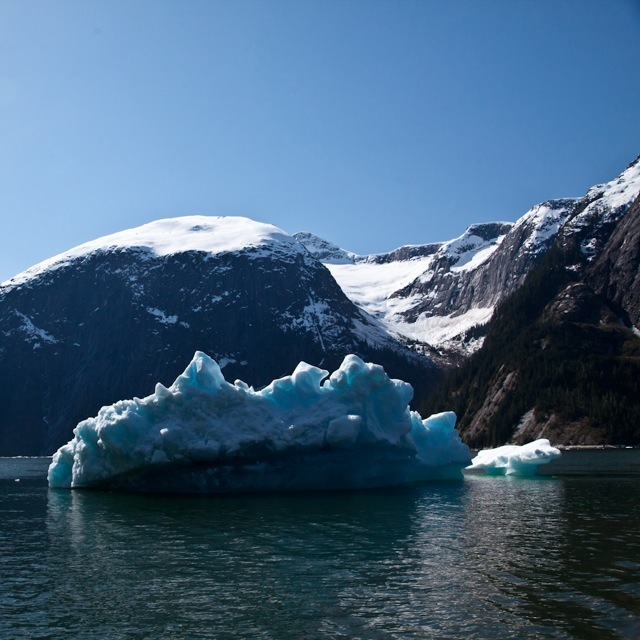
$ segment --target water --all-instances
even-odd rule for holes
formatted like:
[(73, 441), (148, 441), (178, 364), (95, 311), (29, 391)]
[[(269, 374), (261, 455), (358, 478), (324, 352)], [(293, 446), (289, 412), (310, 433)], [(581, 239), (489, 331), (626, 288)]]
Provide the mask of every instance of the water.
[(48, 490), (44, 478), (47, 459), (0, 459), (0, 639), (228, 639), (416, 639), (591, 638), (599, 640), (640, 637), (640, 484), (637, 478), (513, 478), (467, 477), (464, 482), (435, 484), (403, 490), (301, 495), (214, 497), (166, 497)]

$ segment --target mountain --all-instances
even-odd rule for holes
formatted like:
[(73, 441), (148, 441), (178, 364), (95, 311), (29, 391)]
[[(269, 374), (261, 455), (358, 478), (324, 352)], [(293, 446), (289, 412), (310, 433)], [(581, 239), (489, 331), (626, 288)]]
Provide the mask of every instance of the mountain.
[(637, 393), (640, 376), (640, 192), (640, 158), (615, 180), (595, 187), (570, 207), (570, 214), (537, 266), (530, 270), (522, 286), (498, 305), (482, 347), (447, 378), (439, 391), (420, 408), (427, 412), (441, 405), (458, 412), (460, 434), (469, 445), (478, 447), (493, 446), (509, 441), (518, 445), (544, 436), (557, 444), (640, 444), (640, 398)]
[(585, 234), (584, 249), (586, 253), (599, 250), (603, 244), (602, 234), (607, 234), (628, 208), (640, 188), (638, 163), (634, 162), (616, 180), (592, 187), (584, 197), (551, 200), (535, 206), (515, 222), (497, 222), (471, 225), (460, 238), (445, 242), (406, 246), (385, 254), (358, 256), (309, 233), (296, 234), (296, 238), (327, 267), (349, 298), (369, 314), (379, 320), (388, 332), (416, 350), (436, 358), (444, 366), (458, 364), (481, 347), (490, 321), (499, 302), (520, 288), (529, 272), (540, 263), (560, 233), (572, 235)]
[(436, 348), (441, 362), (448, 364), (457, 362), (479, 348), (496, 305), (502, 298), (518, 288), (531, 268), (538, 263), (553, 241), (560, 227), (571, 215), (578, 199), (565, 199), (546, 202), (533, 208), (515, 223), (499, 222), (470, 225), (463, 235), (451, 241), (403, 247), (386, 254), (359, 256), (345, 251), (309, 234), (296, 234), (297, 238), (325, 264), (347, 295), (369, 314), (379, 319), (388, 331), (416, 350), (432, 354)]
[(50, 453), (69, 439), (77, 422), (94, 414), (102, 406), (124, 398), (151, 394), (157, 381), (170, 385), (198, 349), (206, 352), (219, 362), (227, 379), (239, 378), (258, 387), (292, 371), (300, 360), (333, 370), (349, 352), (382, 364), (391, 375), (411, 381), (418, 391), (432, 385), (440, 373), (430, 360), (402, 345), (344, 295), (327, 269), (296, 240), (278, 228), (244, 218), (195, 216), (158, 221), (90, 242), (44, 262), (0, 285), (0, 386), (3, 390), (3, 408), (0, 414), (0, 455), (33, 455)]

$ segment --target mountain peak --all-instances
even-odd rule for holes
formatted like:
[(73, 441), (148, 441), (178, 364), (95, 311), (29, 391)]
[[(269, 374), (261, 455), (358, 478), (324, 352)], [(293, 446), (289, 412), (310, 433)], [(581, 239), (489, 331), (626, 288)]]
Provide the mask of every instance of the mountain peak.
[(458, 270), (474, 268), (486, 260), (513, 226), (513, 223), (505, 222), (494, 222), (490, 223), (482, 223), (470, 225), (460, 237), (444, 243), (440, 249), (438, 258), (445, 258), (451, 261), (451, 267)]
[(97, 252), (115, 251), (121, 249), (129, 249), (148, 253), (152, 256), (163, 256), (192, 251), (214, 254), (235, 252), (247, 249), (264, 249), (271, 251), (279, 249), (289, 254), (301, 253), (303, 249), (294, 238), (279, 228), (272, 225), (255, 221), (249, 218), (236, 216), (215, 216), (194, 215), (161, 219), (133, 228), (107, 235), (77, 246), (33, 266), (8, 281), (4, 282), (0, 286), (15, 286), (28, 281), (49, 269), (63, 266), (80, 257)]
[(353, 263), (356, 256), (352, 253), (340, 248), (339, 246), (324, 239), (310, 232), (298, 232), (292, 235), (300, 243), (318, 260), (326, 264), (349, 264)]

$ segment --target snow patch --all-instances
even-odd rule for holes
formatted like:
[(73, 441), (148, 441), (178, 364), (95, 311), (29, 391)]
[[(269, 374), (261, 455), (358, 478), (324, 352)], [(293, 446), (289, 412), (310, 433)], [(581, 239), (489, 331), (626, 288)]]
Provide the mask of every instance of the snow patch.
[(40, 341), (50, 344), (55, 344), (59, 342), (55, 337), (46, 331), (36, 326), (30, 318), (24, 314), (14, 309), (14, 313), (22, 322), (21, 328), (27, 335), (27, 339), (37, 342), (35, 343), (34, 348), (40, 347), (39, 341)]
[(506, 236), (502, 236), (496, 240), (495, 244), (490, 244), (481, 248), (475, 248), (460, 255), (458, 260), (455, 265), (450, 268), (452, 272), (470, 271), (477, 268), (487, 260), (495, 251), (504, 238)]
[(414, 323), (400, 322), (396, 323), (397, 330), (404, 335), (415, 340), (424, 340), (424, 336), (428, 336), (428, 343), (439, 347), (447, 346), (475, 326), (485, 324), (492, 318), (494, 307), (483, 307), (481, 308), (473, 308), (463, 314), (442, 316), (421, 314)]
[[(146, 311), (150, 314), (156, 317), (159, 322), (163, 324), (176, 324), (178, 321), (178, 315), (168, 315), (163, 311), (157, 308), (151, 307), (146, 307)], [(186, 323), (180, 323), (184, 325)]]
[(490, 256), (498, 247), (504, 238), (506, 234), (501, 235), (497, 237), (486, 239), (474, 233), (476, 227), (472, 226), (461, 236), (448, 242), (444, 243), (434, 257), (437, 261), (447, 258), (451, 261), (451, 271), (465, 271), (474, 269), (487, 260)]

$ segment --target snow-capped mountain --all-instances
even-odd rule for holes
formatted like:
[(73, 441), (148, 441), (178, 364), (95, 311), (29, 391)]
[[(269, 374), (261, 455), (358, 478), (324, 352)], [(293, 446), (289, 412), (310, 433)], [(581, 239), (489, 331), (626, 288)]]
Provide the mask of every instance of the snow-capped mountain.
[(347, 352), (383, 364), (391, 375), (412, 381), (417, 388), (431, 382), (438, 371), (428, 360), (389, 336), (381, 325), (350, 302), (325, 267), (291, 236), (275, 227), (244, 218), (195, 216), (158, 221), (87, 243), (37, 265), (0, 285), (0, 386), (3, 390), (3, 409), (0, 413), (0, 455), (48, 453), (68, 440), (77, 422), (96, 413), (100, 406), (128, 397), (148, 395), (157, 381), (169, 385), (197, 350), (202, 350), (218, 361), (228, 379), (238, 378), (258, 387), (292, 371), (300, 360), (328, 368), (337, 366)]
[(390, 333), (397, 336), (415, 349), (437, 348), (445, 359), (454, 360), (473, 352), (481, 346), (489, 322), (498, 303), (521, 286), (530, 270), (539, 263), (558, 235), (572, 236), (582, 234), (583, 252), (595, 254), (602, 248), (605, 236), (628, 209), (640, 190), (640, 167), (637, 159), (616, 180), (591, 188), (583, 198), (552, 200), (535, 206), (514, 223), (502, 222), (471, 225), (462, 236), (447, 242), (402, 247), (384, 255), (357, 256), (310, 234), (296, 234), (297, 238), (326, 265), (349, 298), (382, 323)]
[(314, 234), (307, 232), (299, 232), (292, 235), (294, 238), (308, 250), (316, 259), (325, 264), (352, 264), (357, 257), (356, 254), (351, 253), (340, 248), (336, 245)]
[[(376, 318), (392, 333), (418, 349), (431, 346), (451, 355), (471, 351), (482, 342), (468, 335), (473, 328), (489, 321), (497, 301), (505, 294), (517, 288), (528, 269), (547, 246), (543, 233), (557, 217), (558, 204), (549, 203), (533, 210), (516, 223), (502, 222), (471, 225), (462, 236), (448, 242), (402, 247), (390, 253), (367, 256), (350, 256), (350, 260), (325, 261), (327, 267), (348, 296), (363, 309)], [(309, 239), (301, 238), (306, 247)], [(541, 212), (550, 213), (547, 218)]]

